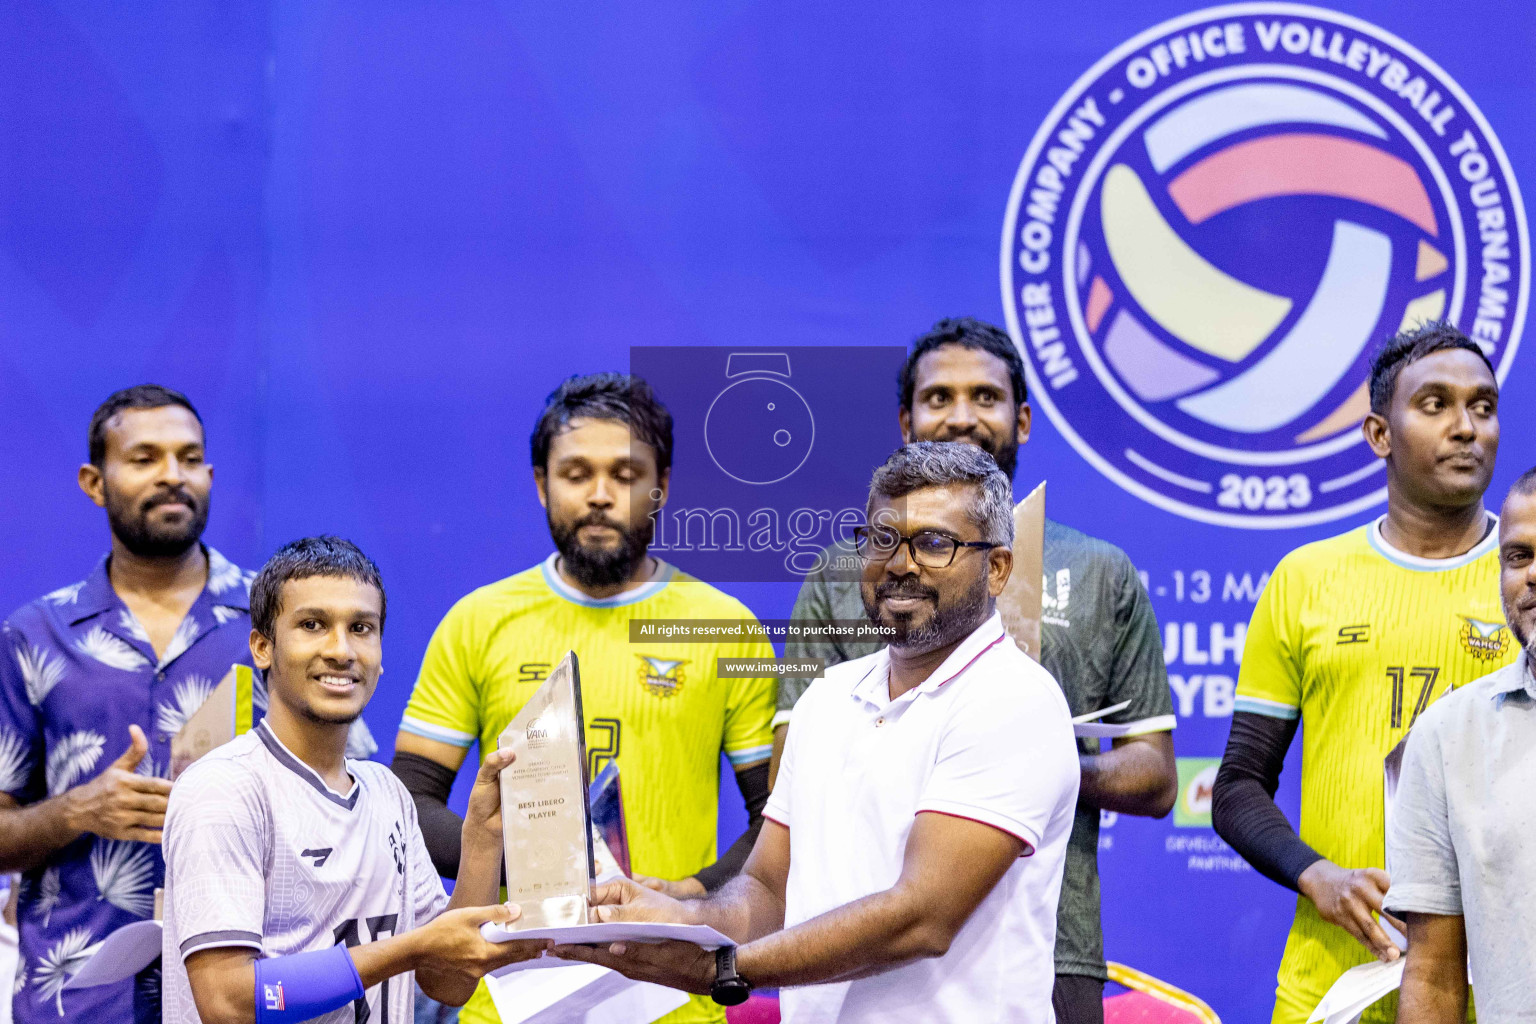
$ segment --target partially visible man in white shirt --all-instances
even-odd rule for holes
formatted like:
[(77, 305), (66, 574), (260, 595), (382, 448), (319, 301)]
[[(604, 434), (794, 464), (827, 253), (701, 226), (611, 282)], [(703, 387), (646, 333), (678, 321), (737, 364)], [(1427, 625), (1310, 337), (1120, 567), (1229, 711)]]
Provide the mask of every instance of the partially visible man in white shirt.
[(1536, 675), (1532, 675), (1536, 640), (1536, 472), (1533, 468), (1514, 482), (1499, 519), (1501, 590), (1507, 626), (1525, 654), (1503, 668), (1440, 699), (1419, 717), (1409, 736), (1387, 841), (1388, 870), (1393, 880), (1383, 908), (1406, 917), (1409, 939), (1397, 1020), (1401, 1024), (1459, 1024), (1466, 1019), (1469, 953), (1479, 1019), (1491, 1022), (1536, 1020), (1536, 824)]
[(781, 988), (785, 1022), (925, 1022), (1050, 1024), (1056, 908), (1080, 777), (1069, 712), (1059, 685), (1009, 639), (993, 606), (1012, 569), (1013, 518), (1010, 481), (983, 450), (963, 443), (919, 442), (898, 450), (874, 475), (858, 547), (864, 562), (862, 595), (871, 622), (891, 629), (889, 648), (833, 667), (800, 700), (761, 833), (742, 874), (708, 899), (677, 901), (623, 880), (597, 890), (601, 920), (668, 920), (711, 925), (743, 944), (711, 953), (685, 943), (556, 948), (555, 955), (602, 964), (635, 978), (711, 995), (726, 1005), (743, 1000), (752, 986)]

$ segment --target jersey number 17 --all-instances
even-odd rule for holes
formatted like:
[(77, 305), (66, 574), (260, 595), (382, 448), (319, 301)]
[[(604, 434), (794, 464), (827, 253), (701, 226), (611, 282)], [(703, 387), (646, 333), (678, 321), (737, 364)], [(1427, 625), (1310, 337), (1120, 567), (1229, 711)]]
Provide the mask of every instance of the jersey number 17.
[[(343, 944), (349, 949), (367, 942), (373, 942), (394, 935), (398, 918), (398, 914), (389, 914), (369, 918), (348, 920), (334, 928), (336, 943)], [(372, 1019), (366, 993), (353, 1002), (355, 1024), (366, 1024)], [(385, 979), (380, 986), (380, 1024), (389, 1024), (389, 992), (391, 979)]]
[(1405, 689), (1412, 689), (1414, 683), (1420, 683), (1409, 721), (1410, 728), (1432, 700), (1434, 692), (1434, 686), (1440, 671), (1439, 667), (1421, 666), (1409, 668), (1396, 666), (1387, 668), (1386, 672), (1392, 684), (1391, 729), (1401, 728), (1405, 698)]

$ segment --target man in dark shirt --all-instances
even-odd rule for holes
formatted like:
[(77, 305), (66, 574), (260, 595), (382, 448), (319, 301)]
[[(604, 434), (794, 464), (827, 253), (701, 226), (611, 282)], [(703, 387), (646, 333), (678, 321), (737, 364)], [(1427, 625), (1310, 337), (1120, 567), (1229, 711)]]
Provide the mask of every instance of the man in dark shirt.
[[(1100, 810), (1161, 818), (1172, 808), (1178, 787), (1171, 734), (1175, 721), (1155, 612), (1131, 562), (1119, 548), (1048, 519), (1044, 531), (1044, 590), (1040, 662), (1060, 683), (1074, 716), (1130, 701), (1125, 708), (1104, 718), (1109, 723), (1136, 723), (1132, 734), (1114, 740), (1112, 749), (1100, 753), (1096, 741), (1079, 741), (1082, 776), (1079, 800), (1069, 845), (1057, 919), (1055, 1010), (1060, 1024), (1102, 1022), (1102, 988), (1107, 975), (1103, 952), (1097, 855)], [(915, 342), (899, 378), (899, 425), (903, 441), (959, 441), (981, 446), (1012, 478), (1019, 446), (1028, 440), (1031, 417), (1021, 359), (1009, 336), (997, 327), (967, 318), (941, 321)], [(806, 577), (792, 615), (798, 621), (862, 620), (858, 560), (851, 546), (839, 543), (826, 550), (823, 567)], [(831, 665), (873, 653), (881, 644), (832, 639), (807, 641), (788, 640), (785, 658), (821, 658)], [(789, 726), (792, 708), (811, 680), (791, 677), (781, 682), (775, 732), (775, 765)]]

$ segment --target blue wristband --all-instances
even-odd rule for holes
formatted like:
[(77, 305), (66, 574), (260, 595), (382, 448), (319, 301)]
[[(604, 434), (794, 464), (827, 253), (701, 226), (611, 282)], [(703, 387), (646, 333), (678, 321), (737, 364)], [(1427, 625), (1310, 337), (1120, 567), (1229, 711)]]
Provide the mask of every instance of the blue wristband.
[(259, 960), (255, 964), (255, 1024), (298, 1024), (344, 1006), (363, 996), (365, 991), (359, 974), (346, 946), (339, 944), (327, 949)]

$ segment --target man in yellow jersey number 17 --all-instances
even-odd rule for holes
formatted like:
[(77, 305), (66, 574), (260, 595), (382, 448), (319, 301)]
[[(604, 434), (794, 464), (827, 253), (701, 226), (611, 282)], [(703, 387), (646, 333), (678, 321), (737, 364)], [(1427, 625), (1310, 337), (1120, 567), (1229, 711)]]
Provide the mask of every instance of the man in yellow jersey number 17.
[[(718, 658), (773, 658), (767, 641), (630, 642), (630, 619), (756, 620), (740, 602), (648, 554), (654, 513), (665, 500), (672, 452), (672, 417), (642, 379), (605, 373), (568, 379), (552, 394), (531, 438), (534, 478), (557, 552), (539, 565), (470, 593), (452, 608), (432, 636), (398, 735), (394, 767), (416, 799), (423, 835), (439, 871), (449, 874), (458, 857), (459, 818), (445, 806), (451, 786), (470, 745), (494, 751), (499, 735), (569, 648), (579, 656), (589, 769), (595, 775), (610, 759), (620, 765), (632, 868), (639, 875), (672, 880), (672, 891), (702, 895), (734, 877), (754, 843), (766, 800), (777, 684), (771, 679), (718, 678)], [(721, 751), (732, 764), (750, 819), (748, 830), (721, 859), (715, 860)], [(705, 997), (695, 997), (665, 1022), (723, 1022), (723, 1009)], [(490, 1024), (499, 1020), (483, 985), (462, 1011), (461, 1024)]]
[[(1374, 958), (1393, 960), (1402, 954), (1377, 918), (1390, 883), (1385, 866), (1384, 759), (1434, 699), (1503, 665), (1519, 654), (1501, 615), (1496, 519), (1482, 505), (1499, 443), (1498, 384), (1485, 354), (1455, 328), (1441, 321), (1404, 332), (1386, 345), (1373, 362), (1364, 438), (1386, 463), (1387, 514), (1350, 532), (1296, 549), (1282, 559), (1259, 598), (1248, 631), (1229, 742), (1215, 783), (1213, 815), (1215, 830), (1264, 876), (1300, 893), (1279, 972), (1273, 1024), (1302, 1024), (1343, 971)], [(1286, 750), (1303, 723), (1300, 829), (1294, 831), (1273, 800)], [(1395, 996), (1366, 1010), (1364, 1024), (1394, 1020)]]

